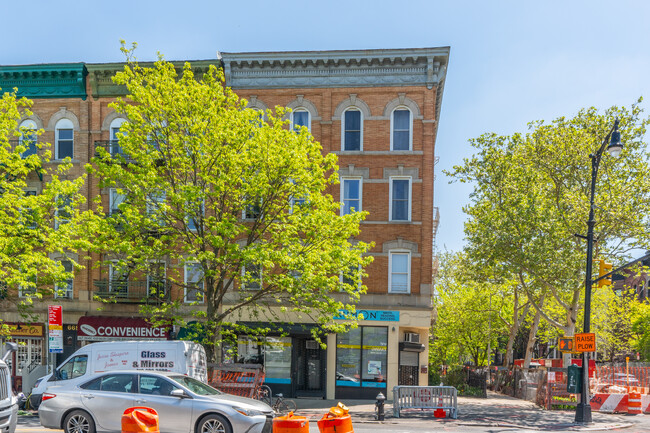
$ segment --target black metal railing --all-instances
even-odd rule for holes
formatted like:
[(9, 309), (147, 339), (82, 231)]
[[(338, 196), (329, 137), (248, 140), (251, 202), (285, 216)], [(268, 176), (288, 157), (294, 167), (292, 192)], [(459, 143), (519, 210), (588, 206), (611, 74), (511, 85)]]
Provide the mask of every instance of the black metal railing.
[(125, 153), (118, 140), (100, 140), (95, 142), (95, 156), (98, 157), (103, 155), (99, 150), (101, 148), (113, 158), (116, 159), (120, 159), (126, 162), (133, 162), (133, 159), (126, 153)]
[(166, 280), (143, 281), (95, 280), (94, 285), (96, 289), (94, 295), (102, 299), (111, 300), (120, 303), (136, 303), (140, 302), (151, 303), (160, 303), (169, 301), (171, 298), (171, 283)]

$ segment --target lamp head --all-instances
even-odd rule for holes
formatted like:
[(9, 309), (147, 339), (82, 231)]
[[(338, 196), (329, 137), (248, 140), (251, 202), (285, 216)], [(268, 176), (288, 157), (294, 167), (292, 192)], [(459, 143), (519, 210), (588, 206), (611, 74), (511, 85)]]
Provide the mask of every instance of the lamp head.
[(618, 157), (622, 150), (623, 146), (621, 142), (620, 132), (618, 130), (618, 126), (619, 122), (618, 119), (615, 122), (614, 129), (611, 135), (610, 143), (607, 148), (607, 150), (612, 157)]

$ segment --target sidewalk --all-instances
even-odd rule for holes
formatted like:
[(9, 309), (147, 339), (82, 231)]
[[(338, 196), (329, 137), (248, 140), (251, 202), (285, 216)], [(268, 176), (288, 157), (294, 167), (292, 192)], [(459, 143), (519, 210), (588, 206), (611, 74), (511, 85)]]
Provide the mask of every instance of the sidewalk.
[[(549, 411), (538, 408), (534, 403), (494, 393), (488, 392), (488, 399), (465, 397), (458, 397), (458, 419), (436, 419), (431, 411), (403, 410), (400, 418), (393, 418), (392, 401), (385, 404), (385, 423), (392, 424), (426, 422), (429, 426), (432, 422), (455, 425), (497, 427), (552, 431), (562, 430), (575, 431), (596, 431), (622, 429), (635, 426), (646, 417), (650, 420), (650, 416), (631, 417), (593, 412), (592, 416), (594, 423), (588, 426), (574, 425), (575, 411)], [(312, 422), (321, 418), (332, 406), (336, 406), (337, 400), (294, 399), (298, 408), (295, 415), (305, 416)], [(341, 401), (348, 407), (354, 423), (377, 423), (375, 416), (375, 402), (370, 400)]]

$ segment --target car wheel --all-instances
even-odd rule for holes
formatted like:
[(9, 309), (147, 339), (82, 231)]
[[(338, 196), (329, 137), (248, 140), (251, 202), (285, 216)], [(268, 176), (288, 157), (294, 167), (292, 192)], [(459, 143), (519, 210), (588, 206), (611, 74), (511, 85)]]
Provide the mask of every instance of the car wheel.
[(224, 417), (219, 415), (213, 414), (214, 415), (209, 415), (202, 419), (199, 424), (196, 433), (233, 433), (230, 425)]
[(95, 424), (91, 416), (86, 412), (82, 410), (74, 410), (68, 414), (65, 418), (64, 422), (63, 427), (65, 433), (95, 433)]

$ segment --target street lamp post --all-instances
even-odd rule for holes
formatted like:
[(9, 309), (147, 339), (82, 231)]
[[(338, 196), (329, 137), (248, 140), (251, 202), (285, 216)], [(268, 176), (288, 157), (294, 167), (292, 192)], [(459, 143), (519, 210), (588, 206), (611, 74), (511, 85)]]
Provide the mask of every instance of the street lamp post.
[[(615, 158), (619, 155), (623, 147), (620, 140), (620, 133), (618, 130), (619, 121), (617, 118), (614, 124), (596, 153), (590, 155), (592, 162), (592, 173), (590, 191), (590, 205), (587, 236), (587, 255), (585, 285), (584, 318), (583, 333), (590, 333), (591, 291), (592, 287), (593, 233), (595, 224), (594, 213), (594, 203), (595, 187), (600, 160), (605, 149)], [(589, 391), (588, 363), (589, 357), (588, 352), (584, 352), (582, 362), (582, 385), (580, 402), (576, 408), (575, 422), (581, 424), (587, 424), (592, 423), (592, 417), (590, 404)]]

